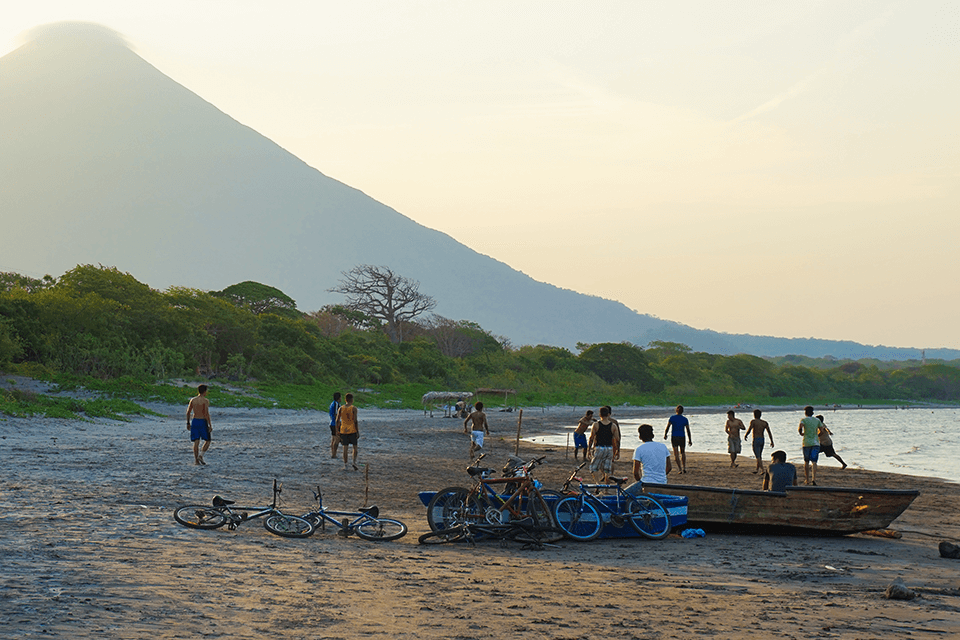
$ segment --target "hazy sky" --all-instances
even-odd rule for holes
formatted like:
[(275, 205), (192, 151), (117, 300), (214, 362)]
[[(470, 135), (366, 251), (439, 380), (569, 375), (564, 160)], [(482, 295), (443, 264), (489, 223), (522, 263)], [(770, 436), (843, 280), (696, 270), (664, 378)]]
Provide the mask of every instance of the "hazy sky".
[(160, 2), (35, 0), (0, 9), (0, 56), (15, 48), (19, 33), (60, 19), (92, 21), (122, 32), (143, 58), (231, 116), (277, 142), (322, 172), (365, 192), (408, 216), (545, 282), (618, 300), (639, 311), (702, 328), (738, 333), (854, 340), (870, 344), (960, 349), (960, 2), (499, 2), (377, 2), (174, 0)]

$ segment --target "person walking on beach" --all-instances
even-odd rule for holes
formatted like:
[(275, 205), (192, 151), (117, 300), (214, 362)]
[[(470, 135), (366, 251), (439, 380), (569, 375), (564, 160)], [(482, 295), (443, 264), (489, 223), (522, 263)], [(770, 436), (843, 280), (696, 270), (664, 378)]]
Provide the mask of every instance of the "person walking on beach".
[[(664, 439), (668, 438), (668, 433), (672, 430), (671, 442), (679, 474), (684, 474), (686, 470), (685, 448), (687, 443), (692, 447), (692, 437), (689, 424), (689, 420), (683, 415), (684, 407), (678, 404), (675, 415), (669, 418), (667, 428), (665, 431)], [(684, 430), (686, 433), (686, 440), (684, 437)]]
[(820, 420), (821, 424), (818, 434), (821, 454), (828, 457), (832, 457), (838, 460), (842, 465), (841, 469), (845, 469), (848, 465), (843, 460), (836, 452), (831, 438), (832, 432), (826, 427), (822, 414), (815, 417)]
[(762, 455), (765, 443), (764, 436), (765, 431), (770, 437), (771, 446), (775, 446), (769, 425), (766, 421), (761, 419), (762, 411), (756, 408), (753, 413), (754, 417), (744, 435), (744, 440), (753, 433), (752, 447), (757, 463), (757, 467), (753, 474), (763, 473)]
[(620, 442), (621, 438), (618, 422), (611, 418), (612, 408), (608, 406), (600, 407), (600, 419), (593, 424), (588, 443), (588, 448), (594, 452), (590, 468), (592, 474), (601, 473), (601, 483), (607, 483), (613, 471), (613, 464), (619, 457)]
[(578, 459), (578, 453), (581, 448), (584, 452), (584, 460), (587, 460), (587, 455), (588, 447), (586, 431), (592, 426), (594, 413), (592, 410), (587, 410), (585, 414), (579, 421), (573, 436), (575, 447), (575, 460)]
[[(464, 433), (469, 435), (471, 440), (469, 452), (469, 457), (473, 459), (476, 451), (483, 449), (485, 432), (489, 436), (489, 429), (487, 419), (483, 411), (484, 405), (479, 401), (474, 405), (475, 411), (468, 415), (464, 422)], [(473, 423), (472, 430), (468, 430), (468, 423)]]
[(648, 424), (641, 424), (638, 429), (638, 434), (642, 443), (634, 452), (633, 461), (633, 475), (636, 482), (625, 488), (626, 492), (636, 495), (640, 494), (644, 483), (667, 484), (667, 476), (672, 470), (669, 450), (665, 444), (654, 441), (654, 433), (653, 426)]
[(731, 469), (740, 466), (735, 462), (738, 455), (742, 450), (740, 431), (747, 429), (741, 420), (735, 417), (735, 412), (731, 410), (727, 412), (727, 419), (724, 427), (728, 437), (728, 450), (731, 460)]
[(797, 478), (796, 466), (786, 463), (786, 453), (783, 451), (774, 451), (771, 457), (771, 463), (765, 473), (762, 488), (766, 491), (774, 491), (783, 492), (789, 486), (794, 486), (798, 485)]
[(358, 450), (359, 427), (358, 414), (357, 408), (353, 404), (353, 394), (347, 393), (345, 397), (345, 404), (339, 408), (337, 415), (337, 433), (339, 441), (343, 448), (344, 470), (348, 470), (348, 453), (349, 445), (353, 445), (352, 469), (358, 470), (357, 462)]
[(328, 411), (330, 419), (330, 423), (331, 441), (330, 446), (332, 459), (336, 459), (340, 441), (337, 430), (337, 415), (341, 406), (340, 400), (342, 396), (340, 392), (333, 393), (333, 400), (330, 405)]
[[(210, 448), (212, 436), (212, 425), (209, 410), (210, 404), (207, 397), (208, 385), (202, 384), (197, 387), (198, 395), (190, 400), (186, 412), (187, 428), (190, 432), (195, 458), (195, 465), (206, 465), (202, 455)], [(200, 446), (200, 440), (205, 441), (201, 450)]]
[(798, 429), (798, 434), (803, 436), (802, 444), (803, 448), (804, 469), (805, 475), (805, 484), (810, 485), (816, 485), (816, 477), (817, 465), (819, 454), (819, 429), (822, 424), (814, 415), (814, 408), (811, 406), (806, 406), (804, 410), (805, 416), (800, 422)]

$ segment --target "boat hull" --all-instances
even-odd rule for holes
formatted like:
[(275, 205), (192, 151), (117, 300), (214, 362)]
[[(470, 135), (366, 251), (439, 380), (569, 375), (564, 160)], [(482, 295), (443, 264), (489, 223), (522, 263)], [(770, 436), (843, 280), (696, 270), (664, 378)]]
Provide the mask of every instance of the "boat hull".
[(687, 525), (715, 529), (722, 528), (746, 532), (777, 531), (785, 533), (844, 535), (870, 530), (887, 528), (912, 502), (920, 492), (913, 490), (888, 490), (808, 486), (788, 487), (785, 492), (772, 492), (686, 485), (649, 484), (644, 484), (644, 491), (652, 494), (686, 496), (688, 500)]

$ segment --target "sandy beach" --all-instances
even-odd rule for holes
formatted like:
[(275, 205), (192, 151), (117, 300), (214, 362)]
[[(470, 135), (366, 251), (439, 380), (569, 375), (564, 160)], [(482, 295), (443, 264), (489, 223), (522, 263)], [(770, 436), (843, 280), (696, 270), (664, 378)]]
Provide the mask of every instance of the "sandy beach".
[[(940, 558), (938, 542), (960, 540), (960, 486), (938, 480), (840, 468), (833, 460), (821, 465), (820, 485), (920, 489), (921, 495), (893, 525), (901, 539), (857, 535), (837, 538), (710, 534), (700, 539), (563, 541), (555, 548), (528, 550), (496, 543), (421, 547), (416, 538), (429, 527), (416, 492), (466, 484), (468, 442), (459, 421), (412, 411), (360, 410), (360, 471), (344, 471), (342, 460), (331, 460), (325, 413), (213, 408), (214, 441), (204, 466), (195, 466), (181, 407), (150, 405), (163, 417), (135, 418), (130, 422), (0, 418), (0, 454), (4, 475), (0, 495), (0, 637), (37, 638), (360, 638), (695, 638), (960, 638), (960, 561)], [(273, 477), (284, 483), (283, 509), (294, 514), (309, 511), (312, 486), (321, 485), (327, 506), (352, 508), (371, 503), (408, 524), (411, 532), (398, 542), (372, 543), (320, 531), (306, 540), (287, 540), (270, 534), (256, 521), (231, 530), (199, 531), (181, 527), (171, 516), (177, 504), (208, 503), (215, 493), (248, 504), (268, 504)], [(727, 456), (700, 454), (689, 451), (687, 484), (757, 488), (751, 457), (731, 471)], [(517, 413), (493, 413), (486, 449), (491, 466), (500, 467), (514, 449)], [(546, 453), (547, 463), (536, 476), (555, 489), (575, 465), (563, 450), (521, 443), (521, 456)], [(535, 409), (523, 413), (524, 435), (573, 424), (580, 412)], [(899, 576), (918, 596), (910, 601), (886, 600), (883, 592)], [(627, 474), (626, 460), (616, 470)]]

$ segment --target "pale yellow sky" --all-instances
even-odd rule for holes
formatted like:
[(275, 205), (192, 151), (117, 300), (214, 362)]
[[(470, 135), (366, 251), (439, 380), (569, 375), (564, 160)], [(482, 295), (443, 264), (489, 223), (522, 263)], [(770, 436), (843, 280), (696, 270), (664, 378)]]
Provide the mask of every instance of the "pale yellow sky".
[(100, 23), (125, 35), (145, 59), (234, 118), (267, 136), (324, 173), (357, 188), (425, 225), (437, 229), (544, 282), (621, 301), (636, 310), (694, 326), (736, 333), (839, 339), (895, 346), (960, 348), (960, 187), (960, 5), (952, 2), (597, 2), (255, 2), (251, 1), (75, 2), (36, 1), (0, 11), (0, 54), (15, 48), (17, 34), (44, 23), (73, 19)]

